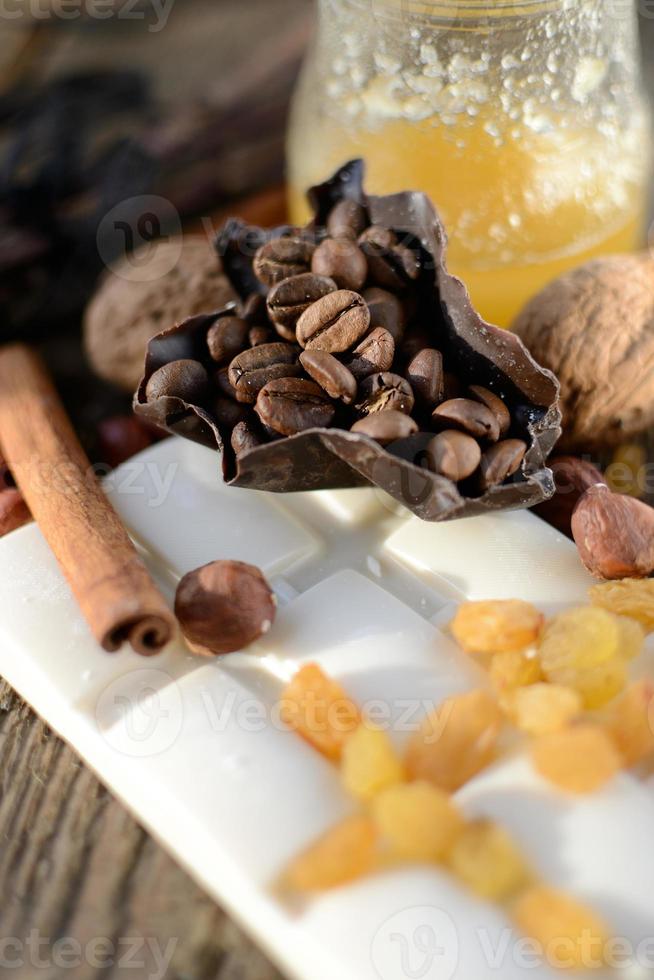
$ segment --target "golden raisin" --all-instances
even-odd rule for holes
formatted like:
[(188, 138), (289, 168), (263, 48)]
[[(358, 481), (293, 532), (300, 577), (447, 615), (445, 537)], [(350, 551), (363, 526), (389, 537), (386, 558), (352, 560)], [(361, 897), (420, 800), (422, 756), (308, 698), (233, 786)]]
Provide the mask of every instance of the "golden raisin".
[(532, 744), (532, 759), (536, 769), (546, 779), (561, 789), (573, 793), (584, 794), (596, 791), (612, 779), (622, 767), (622, 760), (610, 737), (598, 726), (590, 724), (580, 724), (565, 730), (540, 737)]
[(476, 690), (446, 700), (439, 708), (425, 719), (420, 728), (411, 738), (407, 746), (406, 765), (410, 778), (426, 780), (449, 792), (454, 792), (493, 761), (503, 722), (501, 711), (493, 697), (486, 691)]
[(373, 821), (367, 815), (354, 815), (331, 828), (305, 851), (292, 861), (284, 877), (284, 884), (294, 890), (305, 892), (328, 889), (358, 878), (372, 871), (377, 866), (377, 837)]
[(654, 684), (646, 679), (633, 684), (618, 701), (610, 706), (606, 724), (606, 728), (627, 767), (633, 766), (654, 753)]
[(457, 839), (449, 856), (449, 864), (452, 870), (474, 893), (483, 898), (495, 901), (502, 901), (514, 894), (527, 882), (529, 869), (522, 855), (507, 832), (493, 821), (481, 819), (468, 824)]
[(544, 885), (537, 885), (528, 889), (520, 896), (513, 909), (514, 920), (522, 932), (542, 946), (545, 959), (552, 967), (571, 970), (599, 968), (605, 964), (606, 948), (610, 938), (609, 929), (599, 916), (579, 902), (563, 893)]
[(583, 703), (580, 694), (571, 688), (553, 684), (541, 683), (527, 687), (519, 688), (505, 695), (501, 703), (507, 715), (516, 727), (531, 735), (537, 736), (559, 731), (582, 713)]
[(339, 760), (345, 740), (355, 731), (361, 720), (359, 711), (340, 686), (326, 675), (318, 665), (311, 663), (301, 667), (284, 690), (280, 704), (282, 720), (329, 759)]
[(455, 638), (467, 652), (479, 654), (492, 654), (508, 650), (522, 650), (537, 641), (543, 622), (543, 616), (534, 606), (521, 600), (490, 600), (464, 603), (460, 605), (450, 627)]
[(354, 796), (364, 801), (369, 801), (380, 791), (403, 780), (404, 776), (403, 766), (387, 734), (380, 730), (369, 726), (364, 721), (348, 739), (343, 749), (341, 768), (344, 785)]
[(444, 858), (451, 848), (463, 825), (463, 820), (455, 805), (447, 794), (423, 781), (389, 787), (378, 794), (371, 803), (371, 813), (386, 857), (391, 860), (435, 862)]
[(489, 669), (490, 677), (496, 691), (500, 695), (518, 688), (537, 683), (543, 679), (540, 661), (537, 656), (529, 656), (521, 651), (504, 651), (493, 655)]
[(570, 610), (555, 617), (545, 627), (540, 645), (540, 654), (543, 672), (548, 681), (576, 689), (582, 696), (585, 707), (592, 709), (603, 706), (624, 688), (627, 676), (625, 662), (620, 652), (625, 636), (619, 618), (603, 609), (592, 607), (583, 607)]
[(619, 615), (630, 617), (638, 621), (648, 633), (654, 631), (654, 579), (649, 579), (624, 579), (597, 585), (590, 589), (590, 597), (593, 604)]

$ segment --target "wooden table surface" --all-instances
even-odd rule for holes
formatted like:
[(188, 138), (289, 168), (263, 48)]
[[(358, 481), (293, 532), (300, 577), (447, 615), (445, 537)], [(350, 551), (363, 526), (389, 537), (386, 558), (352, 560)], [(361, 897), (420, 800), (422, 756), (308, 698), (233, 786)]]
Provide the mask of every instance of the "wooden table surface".
[[(164, 980), (279, 980), (281, 975), (242, 933), (123, 809), (74, 755), (0, 679), (0, 975), (19, 980), (32, 980), (37, 975), (44, 980), (114, 980), (119, 976), (142, 980), (155, 974), (157, 963), (150, 950), (169, 951), (172, 956)], [(35, 968), (35, 956), (50, 960), (51, 944), (62, 937), (74, 940), (68, 954), (75, 960), (82, 950), (80, 966)], [(654, 94), (654, 22), (642, 20), (649, 88)], [(28, 953), (24, 968), (2, 968), (2, 955), (13, 957), (19, 946), (3, 945), (3, 940), (15, 938)], [(102, 958), (94, 960), (95, 940), (110, 939), (116, 952), (115, 964), (102, 967)], [(250, 0), (229, 5), (235, 31), (250, 21)], [(287, 14), (294, 0), (265, 0), (266, 15)], [(295, 0), (299, 16), (306, 0)]]

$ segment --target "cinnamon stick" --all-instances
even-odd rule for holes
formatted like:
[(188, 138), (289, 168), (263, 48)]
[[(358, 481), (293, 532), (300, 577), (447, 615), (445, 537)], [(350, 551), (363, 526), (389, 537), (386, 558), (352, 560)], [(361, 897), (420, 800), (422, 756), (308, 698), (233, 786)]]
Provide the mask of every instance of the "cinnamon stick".
[(24, 345), (12, 344), (0, 349), (0, 445), (9, 468), (43, 534), (56, 557), (89, 626), (104, 650), (114, 651), (127, 641), (139, 655), (157, 654), (172, 637), (175, 619), (137, 554), (120, 519), (105, 496), (39, 357)]

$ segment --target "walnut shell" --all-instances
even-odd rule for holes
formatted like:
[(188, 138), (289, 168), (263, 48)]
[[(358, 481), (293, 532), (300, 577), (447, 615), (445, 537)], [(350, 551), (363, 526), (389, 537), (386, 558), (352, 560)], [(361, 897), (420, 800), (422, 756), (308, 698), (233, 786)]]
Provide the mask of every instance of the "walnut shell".
[(165, 327), (201, 312), (214, 311), (237, 298), (222, 271), (220, 262), (210, 242), (203, 236), (186, 236), (182, 238), (173, 237), (143, 247), (132, 256), (117, 263), (105, 275), (87, 308), (84, 321), (84, 343), (87, 356), (94, 371), (101, 377), (128, 391), (133, 391), (138, 385), (143, 372), (143, 363), (148, 342)]
[(554, 372), (560, 380), (564, 433), (559, 447), (570, 451), (595, 450), (613, 447), (654, 425), (654, 260), (645, 253), (594, 260), (556, 279), (531, 300), (519, 315), (513, 326), (536, 360)]

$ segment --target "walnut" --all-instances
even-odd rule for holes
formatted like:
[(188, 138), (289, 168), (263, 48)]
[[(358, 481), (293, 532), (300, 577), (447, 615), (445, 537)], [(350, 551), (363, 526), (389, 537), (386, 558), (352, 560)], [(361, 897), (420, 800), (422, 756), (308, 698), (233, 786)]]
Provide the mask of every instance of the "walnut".
[(214, 311), (236, 297), (222, 271), (220, 262), (210, 242), (202, 236), (186, 236), (182, 239), (172, 238), (145, 246), (133, 255), (119, 262), (105, 275), (87, 308), (84, 323), (84, 339), (87, 356), (95, 373), (128, 391), (135, 390), (143, 373), (146, 346), (154, 335), (197, 313)]
[(563, 434), (560, 447), (569, 451), (594, 450), (612, 447), (654, 425), (654, 262), (648, 254), (594, 260), (562, 276), (543, 289), (521, 312), (513, 327), (539, 363), (553, 371), (561, 381), (561, 406), (563, 413)]

